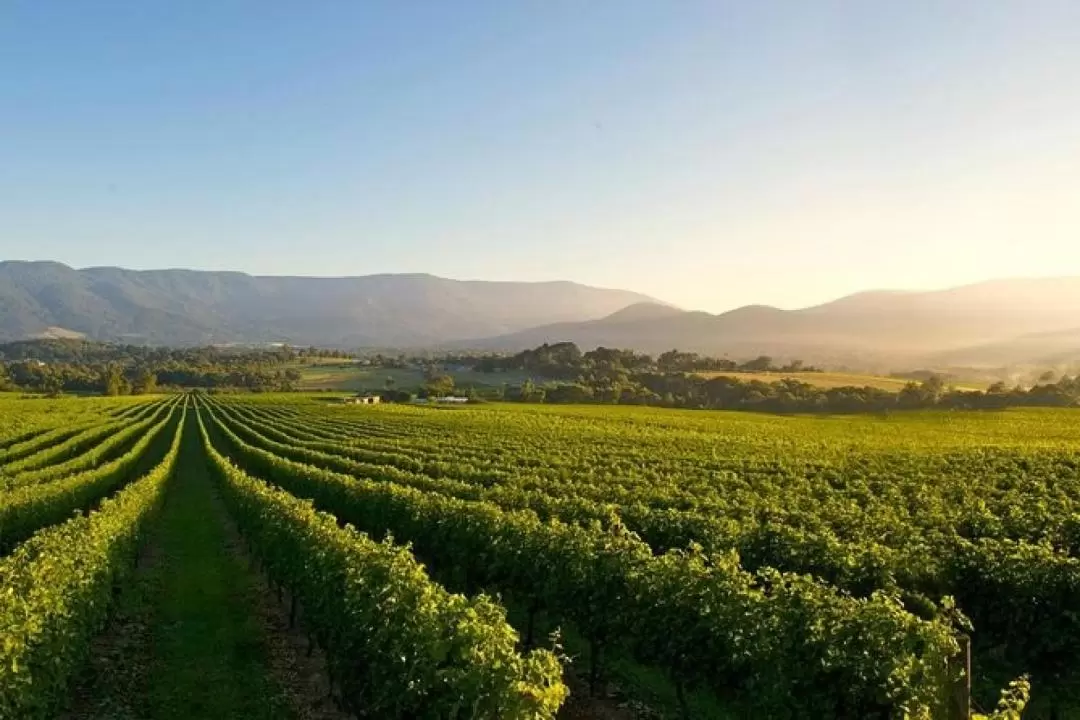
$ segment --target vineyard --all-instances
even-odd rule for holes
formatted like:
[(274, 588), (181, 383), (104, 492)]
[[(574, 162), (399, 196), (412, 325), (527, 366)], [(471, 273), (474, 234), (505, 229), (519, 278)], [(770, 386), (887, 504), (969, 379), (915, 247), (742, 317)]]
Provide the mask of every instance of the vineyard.
[[(0, 718), (249, 717), (491, 718), (634, 717), (629, 705), (671, 718), (898, 718), (954, 720), (975, 713), (1015, 719), (1030, 692), (1024, 719), (1080, 718), (1080, 418), (1068, 410), (894, 413), (880, 416), (799, 417), (600, 406), (354, 407), (300, 395), (187, 395), (133, 399), (0, 400)], [(584, 699), (608, 697), (613, 689), (636, 701), (598, 710)], [(300, 687), (299, 675), (325, 677), (325, 687)]]

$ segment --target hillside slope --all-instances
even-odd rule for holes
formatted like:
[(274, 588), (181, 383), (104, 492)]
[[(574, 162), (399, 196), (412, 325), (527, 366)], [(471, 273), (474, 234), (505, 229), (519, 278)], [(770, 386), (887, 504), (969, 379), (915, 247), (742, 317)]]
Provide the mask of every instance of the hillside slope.
[[(583, 347), (629, 347), (656, 353), (673, 348), (716, 355), (797, 357), (812, 362), (869, 366), (889, 361), (893, 366), (935, 358), (962, 358), (969, 363), (984, 358), (986, 362), (1007, 358), (1012, 362), (1030, 362), (1052, 352), (1065, 353), (1075, 337), (1080, 300), (1080, 278), (1042, 279), (998, 280), (934, 292), (876, 291), (852, 295), (818, 306), (790, 311), (764, 306), (747, 306), (717, 315), (660, 308), (654, 311), (617, 312), (606, 318), (582, 322), (552, 324), (516, 333), (471, 341), (464, 344), (483, 349), (517, 350), (547, 342), (572, 341)], [(1052, 347), (1020, 339), (1048, 333), (1054, 334)], [(1016, 352), (1003, 352), (1001, 347), (1014, 348)]]
[(1030, 334), (1006, 340), (948, 351), (935, 356), (935, 361), (940, 364), (976, 366), (1005, 366), (1025, 364), (1044, 366), (1080, 365), (1080, 326), (1063, 330)]
[(533, 283), (458, 281), (420, 274), (334, 278), (258, 277), (238, 273), (179, 270), (135, 271), (112, 268), (75, 269), (56, 263), (0, 262), (0, 341), (39, 337), (84, 336), (90, 339), (176, 345), (287, 342), (292, 344), (346, 347), (451, 348), (515, 351), (549, 342), (572, 341), (583, 347), (623, 347), (656, 353), (674, 348), (716, 355), (748, 357), (764, 354), (819, 364), (877, 369), (930, 365), (990, 366), (1057, 363), (1080, 358), (1077, 311), (1080, 306), (1080, 278), (998, 280), (933, 292), (871, 291), (796, 311), (752, 304), (718, 315), (680, 310), (633, 292), (599, 289), (567, 282)]
[(497, 335), (547, 323), (594, 319), (651, 299), (636, 293), (595, 288), (567, 282), (534, 283), (457, 281), (420, 274), (336, 278), (258, 277), (237, 273), (181, 270), (135, 271), (113, 268), (74, 269), (58, 263), (0, 262), (0, 342), (66, 331), (80, 333), (92, 339), (174, 344), (287, 342), (298, 345), (415, 347), (468, 337)]

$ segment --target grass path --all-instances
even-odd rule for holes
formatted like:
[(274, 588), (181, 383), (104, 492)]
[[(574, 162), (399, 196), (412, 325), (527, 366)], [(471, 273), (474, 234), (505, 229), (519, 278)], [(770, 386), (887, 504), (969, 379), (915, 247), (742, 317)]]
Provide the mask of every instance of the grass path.
[(151, 530), (143, 567), (123, 593), (116, 618), (97, 643), (89, 670), (74, 689), (72, 718), (150, 718), (154, 720), (272, 720), (296, 718), (282, 684), (272, 673), (264, 614), (252, 610), (264, 604), (265, 587), (230, 544), (231, 538), (213, 491), (196, 429), (191, 418), (185, 431), (177, 475), (171, 480), (163, 509)]
[(251, 573), (235, 555), (228, 552), (226, 530), (220, 519), (196, 428), (192, 425), (185, 429), (179, 473), (174, 479), (159, 523), (160, 577), (153, 642), (155, 663), (148, 690), (155, 717), (163, 720), (195, 718), (240, 718), (265, 719), (290, 717), (281, 691), (267, 674), (266, 641), (256, 615), (251, 612), (258, 591)]

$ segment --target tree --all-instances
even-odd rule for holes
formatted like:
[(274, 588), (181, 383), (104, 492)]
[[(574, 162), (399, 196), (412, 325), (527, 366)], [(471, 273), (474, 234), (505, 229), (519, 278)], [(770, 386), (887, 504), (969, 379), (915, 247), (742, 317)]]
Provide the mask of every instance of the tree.
[(897, 400), (898, 404), (902, 407), (914, 408), (923, 405), (925, 401), (922, 387), (917, 383), (912, 381), (905, 384), (898, 394)]
[(939, 375), (932, 375), (922, 383), (908, 382), (900, 392), (897, 399), (899, 406), (912, 408), (933, 406), (941, 400), (946, 390), (944, 381)]
[(427, 397), (444, 397), (453, 393), (455, 385), (452, 377), (445, 374), (430, 374), (424, 386), (424, 392)]
[(762, 355), (754, 359), (743, 364), (740, 369), (747, 372), (767, 372), (773, 368), (773, 359), (769, 356)]
[(526, 379), (521, 385), (516, 394), (519, 401), (524, 402), (535, 402), (540, 403), (544, 402), (546, 395), (545, 389), (537, 385), (530, 379)]
[(584, 403), (592, 401), (593, 395), (591, 388), (587, 386), (579, 384), (560, 384), (552, 387), (547, 390), (545, 401), (553, 403)]
[(1055, 379), (1056, 375), (1053, 370), (1047, 370), (1040, 375), (1038, 379), (1039, 383), (1052, 383)]
[(126, 378), (124, 376), (121, 368), (117, 365), (109, 365), (105, 371), (103, 381), (104, 389), (104, 393), (109, 396), (116, 396), (128, 394), (130, 388)]
[(136, 370), (132, 384), (132, 394), (151, 394), (157, 391), (157, 374), (147, 367), (143, 367)]
[(922, 386), (926, 399), (931, 403), (937, 403), (946, 390), (944, 379), (939, 375), (934, 374), (924, 382)]
[(60, 377), (50, 374), (43, 379), (41, 390), (45, 393), (47, 397), (52, 398), (60, 397), (63, 393), (63, 383)]

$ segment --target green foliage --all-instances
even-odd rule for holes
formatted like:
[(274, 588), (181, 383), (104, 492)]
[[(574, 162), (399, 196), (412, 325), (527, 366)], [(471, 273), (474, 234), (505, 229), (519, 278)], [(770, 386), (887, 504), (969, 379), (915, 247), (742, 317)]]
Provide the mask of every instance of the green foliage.
[(71, 341), (32, 341), (0, 345), (0, 370), (12, 386), (53, 395), (64, 391), (118, 396), (132, 394), (153, 394), (161, 386), (177, 388), (241, 388), (253, 391), (288, 391), (293, 389), (301, 374), (285, 364), (321, 351), (296, 352), (287, 347), (271, 350), (233, 350), (210, 347), (202, 348), (177, 349)]
[[(886, 417), (793, 418), (621, 408), (553, 408), (507, 405), (450, 413), (387, 406), (358, 418), (277, 397), (268, 403), (239, 400), (215, 407), (214, 414), (238, 438), (281, 458), (376, 482), (467, 501), (491, 503), (504, 511), (526, 510), (581, 526), (613, 527), (612, 516), (658, 551), (684, 549), (697, 542), (708, 557), (736, 550), (743, 569), (763, 572), (769, 567), (813, 576), (867, 599), (877, 590), (901, 599), (906, 610), (926, 620), (940, 616), (962, 629), (971, 618), (977, 698), (988, 704), (1007, 680), (1028, 671), (1036, 688), (1036, 711), (1073, 706), (1080, 679), (1080, 624), (1075, 613), (1061, 611), (1080, 603), (1080, 503), (1071, 489), (1080, 468), (1080, 420), (1069, 411), (1013, 411), (1001, 413), (920, 413)], [(962, 615), (940, 600), (955, 595)], [(380, 517), (373, 516), (366, 527), (377, 528)]]
[(1031, 686), (1029, 678), (1025, 675), (1009, 683), (1007, 687), (1002, 690), (1000, 698), (994, 712), (988, 715), (975, 715), (973, 720), (1021, 720), (1024, 711), (1030, 699)]
[(19, 484), (0, 495), (0, 552), (7, 550), (39, 529), (64, 520), (77, 511), (84, 510), (130, 479), (133, 472), (141, 465), (156, 442), (176, 420), (176, 404), (172, 403), (161, 417), (153, 416), (145, 423), (132, 426), (129, 438), (123, 438), (121, 433), (78, 459), (81, 463), (86, 456), (106, 456), (111, 449), (133, 437), (138, 437), (130, 449), (119, 457), (81, 472), (55, 471), (50, 468), (38, 474), (39, 482), (29, 482), (24, 475)]
[(445, 397), (453, 394), (455, 385), (453, 378), (445, 374), (432, 373), (427, 375), (423, 389), (425, 397)]
[(176, 398), (143, 405), (136, 413), (104, 422), (99, 422), (66, 437), (52, 445), (40, 446), (32, 453), (4, 465), (0, 470), (0, 485), (7, 488), (46, 482), (96, 465), (108, 459), (143, 435), (148, 429), (167, 415), (176, 403)]
[[(443, 581), (468, 591), (496, 591), (575, 626), (599, 649), (624, 645), (640, 659), (663, 667), (681, 684), (706, 686), (731, 696), (769, 717), (890, 717), (902, 712), (913, 718), (934, 718), (950, 676), (949, 660), (957, 651), (951, 622), (922, 620), (906, 612), (897, 599), (881, 592), (866, 599), (855, 599), (810, 578), (770, 571), (748, 573), (733, 554), (670, 553), (659, 555), (616, 522), (606, 529), (542, 521), (532, 512), (505, 511), (492, 503), (465, 500), (353, 474), (347, 476), (275, 455), (283, 444), (262, 441), (273, 453), (249, 444), (216, 418), (228, 411), (215, 404), (211, 433), (241, 466), (302, 497), (308, 497), (343, 520), (372, 533), (388, 532), (411, 543)], [(328, 452), (308, 456), (333, 462)], [(440, 483), (431, 478), (430, 491)]]
[(110, 365), (104, 370), (102, 384), (104, 388), (104, 394), (108, 396), (116, 396), (130, 394), (131, 390), (131, 386), (120, 367), (115, 365)]
[[(936, 718), (957, 674), (955, 632), (971, 635), (977, 705), (990, 708), (1009, 679), (993, 719), (1070, 717), (1080, 705), (1080, 605), (1079, 421), (1067, 411), (902, 414), (878, 417), (805, 418), (610, 407), (550, 407), (515, 404), (445, 410), (385, 405), (359, 413), (316, 401), (247, 395), (200, 399), (204, 432), (185, 453), (208, 449), (223, 495), (264, 568), (297, 598), (307, 625), (327, 651), (334, 680), (352, 706), (418, 717), (551, 717), (564, 694), (555, 657), (543, 651), (522, 654), (500, 607), (479, 592), (504, 597), (521, 615), (525, 649), (559, 625), (588, 647), (586, 672), (602, 677), (607, 657), (629, 658), (672, 680), (678, 691), (707, 690), (741, 717)], [(12, 551), (0, 567), (0, 608), (0, 669), (0, 717), (48, 717), (110, 603), (107, 591), (122, 578), (141, 523), (108, 522), (165, 453), (182, 399), (23, 399), (0, 397), (0, 552)], [(96, 513), (69, 519), (124, 487)]]
[[(819, 372), (796, 361), (780, 367), (767, 355), (742, 363), (671, 350), (654, 359), (631, 351), (600, 348), (583, 354), (572, 342), (541, 346), (510, 357), (458, 357), (483, 372), (512, 370), (527, 371), (550, 381), (538, 386), (530, 378), (508, 393), (508, 399), (524, 402), (577, 403), (593, 402), (693, 408), (750, 410), (785, 413), (851, 413), (939, 407), (958, 409), (997, 408), (1016, 406), (1074, 406), (1080, 403), (1080, 378), (1063, 377), (1055, 384), (1042, 384), (1027, 390), (995, 386), (986, 392), (948, 388), (940, 375), (930, 373), (920, 382), (910, 382), (898, 392), (867, 386), (822, 387), (790, 378), (773, 381), (763, 372)], [(749, 374), (708, 376), (703, 373), (720, 371)]]
[(179, 446), (182, 425), (177, 427), (171, 450), (161, 464), (113, 498), (104, 501), (98, 511), (40, 531), (0, 562), (0, 651), (0, 717), (43, 720), (56, 717), (55, 710), (64, 697), (68, 679), (85, 658), (92, 637), (104, 624), (115, 584), (129, 571), (144, 524), (161, 502), (164, 485), (172, 471)]
[(534, 651), (523, 657), (516, 652), (517, 634), (505, 623), (505, 612), (485, 596), (472, 600), (448, 593), (430, 580), (408, 550), (389, 541), (378, 543), (349, 527), (341, 528), (333, 517), (234, 468), (206, 441), (206, 445), (230, 508), (253, 549), (272, 577), (289, 588), (304, 608), (305, 619), (328, 654), (332, 675), (340, 683), (345, 702), (353, 711), (388, 717), (472, 718), (553, 718), (566, 695), (557, 658), (548, 651)]
[(662, 353), (656, 358), (630, 350), (601, 347), (583, 353), (573, 342), (558, 342), (526, 350), (511, 356), (484, 355), (480, 356), (460, 355), (446, 357), (445, 361), (471, 365), (481, 372), (516, 370), (528, 371), (542, 377), (564, 380), (598, 376), (614, 372), (635, 373), (649, 372), (678, 373), (728, 371), (751, 372), (812, 372), (817, 370), (797, 360), (785, 365), (776, 365), (771, 357), (763, 356), (741, 363), (725, 358), (710, 357), (675, 349)]

